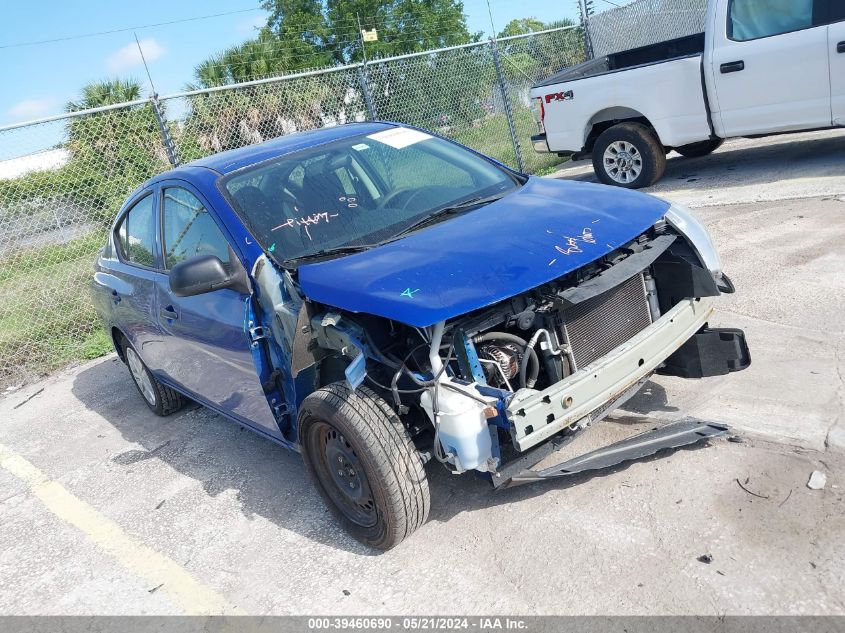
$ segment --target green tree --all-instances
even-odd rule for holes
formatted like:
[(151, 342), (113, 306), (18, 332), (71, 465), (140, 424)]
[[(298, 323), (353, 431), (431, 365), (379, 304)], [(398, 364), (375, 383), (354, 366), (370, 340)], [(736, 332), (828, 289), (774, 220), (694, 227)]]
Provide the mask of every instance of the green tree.
[[(67, 119), (67, 148), (70, 153), (70, 162), (60, 170), (72, 187), (74, 200), (87, 211), (91, 217), (106, 221), (113, 217), (126, 195), (140, 183), (169, 166), (153, 111), (149, 102), (136, 105), (82, 115)], [(80, 100), (68, 102), (65, 110), (73, 112), (139, 100), (143, 94), (140, 84), (133, 80), (114, 79), (89, 83), (82, 88)]]
[(326, 0), (327, 23), (337, 37), (332, 46), (333, 56), (338, 63), (358, 62), (363, 59), (357, 21), (359, 15), (363, 29), (378, 31), (378, 41), (364, 43), (369, 58), (388, 57), (468, 43), (479, 39), (481, 34), (471, 34), (468, 29), (463, 4), (460, 0), (394, 0), (390, 2), (380, 2), (373, 0)]
[(551, 27), (534, 17), (523, 18), (511, 20), (496, 37), (506, 37), (526, 34), (541, 31)]
[(83, 87), (80, 100), (68, 102), (65, 109), (69, 112), (89, 109), (137, 100), (141, 98), (141, 87), (139, 83), (131, 79), (111, 79), (88, 83)]
[(194, 71), (196, 82), (190, 87), (210, 87), (303, 70), (361, 61), (363, 56), (358, 27), (359, 15), (363, 29), (377, 29), (378, 41), (365, 43), (368, 58), (387, 57), (477, 41), (481, 35), (469, 33), (462, 2), (458, 0), (392, 0), (385, 2), (374, 0), (263, 0), (262, 7), (269, 12), (268, 23), (255, 38), (214, 55), (198, 65)]
[(584, 61), (583, 37), (579, 28), (575, 28), (574, 22), (568, 19), (545, 23), (535, 18), (525, 18), (509, 22), (497, 37), (506, 37), (516, 35), (528, 35), (544, 30), (570, 28), (535, 37), (530, 37), (504, 41), (500, 43), (500, 52), (503, 58), (503, 67), (507, 79), (517, 84), (532, 83), (561, 69)]

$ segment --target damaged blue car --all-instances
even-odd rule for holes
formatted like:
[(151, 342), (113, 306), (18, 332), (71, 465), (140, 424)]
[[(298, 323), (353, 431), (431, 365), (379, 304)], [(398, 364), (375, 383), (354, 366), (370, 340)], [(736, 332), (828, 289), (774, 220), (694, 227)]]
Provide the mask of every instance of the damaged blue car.
[(311, 480), (339, 520), (359, 541), (386, 550), (425, 523), (430, 505), (426, 463), (457, 473), (472, 471), (500, 488), (606, 467), (725, 433), (724, 426), (688, 421), (672, 424), (543, 470), (534, 466), (632, 396), (655, 371), (695, 379), (747, 368), (751, 358), (741, 330), (708, 327), (717, 296), (733, 291), (706, 228), (686, 209), (640, 193), (598, 185), (529, 177), (460, 145), (414, 128), (387, 123), (360, 123), (302, 133), (215, 155), (160, 174), (136, 190), (123, 206), (97, 262), (93, 283), (95, 302), (143, 399), (157, 415), (171, 414), (190, 398), (301, 454)]

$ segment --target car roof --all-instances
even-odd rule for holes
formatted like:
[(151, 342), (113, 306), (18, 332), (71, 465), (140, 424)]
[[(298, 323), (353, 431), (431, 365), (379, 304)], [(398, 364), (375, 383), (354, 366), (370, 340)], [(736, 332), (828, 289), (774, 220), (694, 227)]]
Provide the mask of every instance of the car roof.
[(397, 125), (393, 123), (383, 122), (367, 122), (365, 123), (353, 123), (301, 132), (286, 135), (260, 143), (226, 151), (210, 155), (156, 176), (151, 182), (176, 176), (183, 168), (196, 167), (204, 167), (222, 174), (227, 174), (242, 168), (293, 152), (298, 151), (356, 135), (371, 133)]

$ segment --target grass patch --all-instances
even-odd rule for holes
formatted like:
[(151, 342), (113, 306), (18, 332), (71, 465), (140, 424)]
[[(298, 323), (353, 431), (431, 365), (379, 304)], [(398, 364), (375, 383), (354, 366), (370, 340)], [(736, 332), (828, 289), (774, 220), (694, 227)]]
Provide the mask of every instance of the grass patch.
[(30, 380), (78, 360), (95, 358), (110, 351), (111, 345), (91, 301), (90, 290), (94, 261), (97, 251), (104, 241), (104, 233), (99, 232), (64, 244), (18, 251), (0, 261), (0, 387), (16, 384)]
[[(449, 136), (455, 140), (512, 167), (517, 168), (516, 160), (507, 119), (504, 114), (497, 114), (485, 118), (470, 126), (454, 129)], [(537, 133), (537, 126), (528, 110), (518, 107), (514, 112), (514, 123), (526, 172), (537, 175), (543, 175), (554, 172), (555, 168), (566, 160), (554, 154), (540, 154), (534, 151), (530, 140), (531, 136)]]

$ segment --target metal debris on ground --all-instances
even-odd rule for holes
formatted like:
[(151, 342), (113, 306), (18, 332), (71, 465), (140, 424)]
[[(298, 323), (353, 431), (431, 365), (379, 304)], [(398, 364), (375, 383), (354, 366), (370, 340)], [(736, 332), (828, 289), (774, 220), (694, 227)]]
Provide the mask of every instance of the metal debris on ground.
[[(751, 495), (760, 498), (765, 499), (769, 499), (769, 496), (761, 494), (754, 492), (746, 487), (737, 477), (735, 480), (742, 490)], [(746, 485), (748, 482), (750, 480), (746, 477)]]
[(43, 392), (45, 388), (40, 388), (22, 401), (15, 405), (12, 409), (17, 409), (25, 404)]
[(817, 471), (813, 471), (806, 485), (809, 489), (814, 490), (821, 490), (825, 488), (826, 482), (826, 475), (820, 471), (816, 470)]

